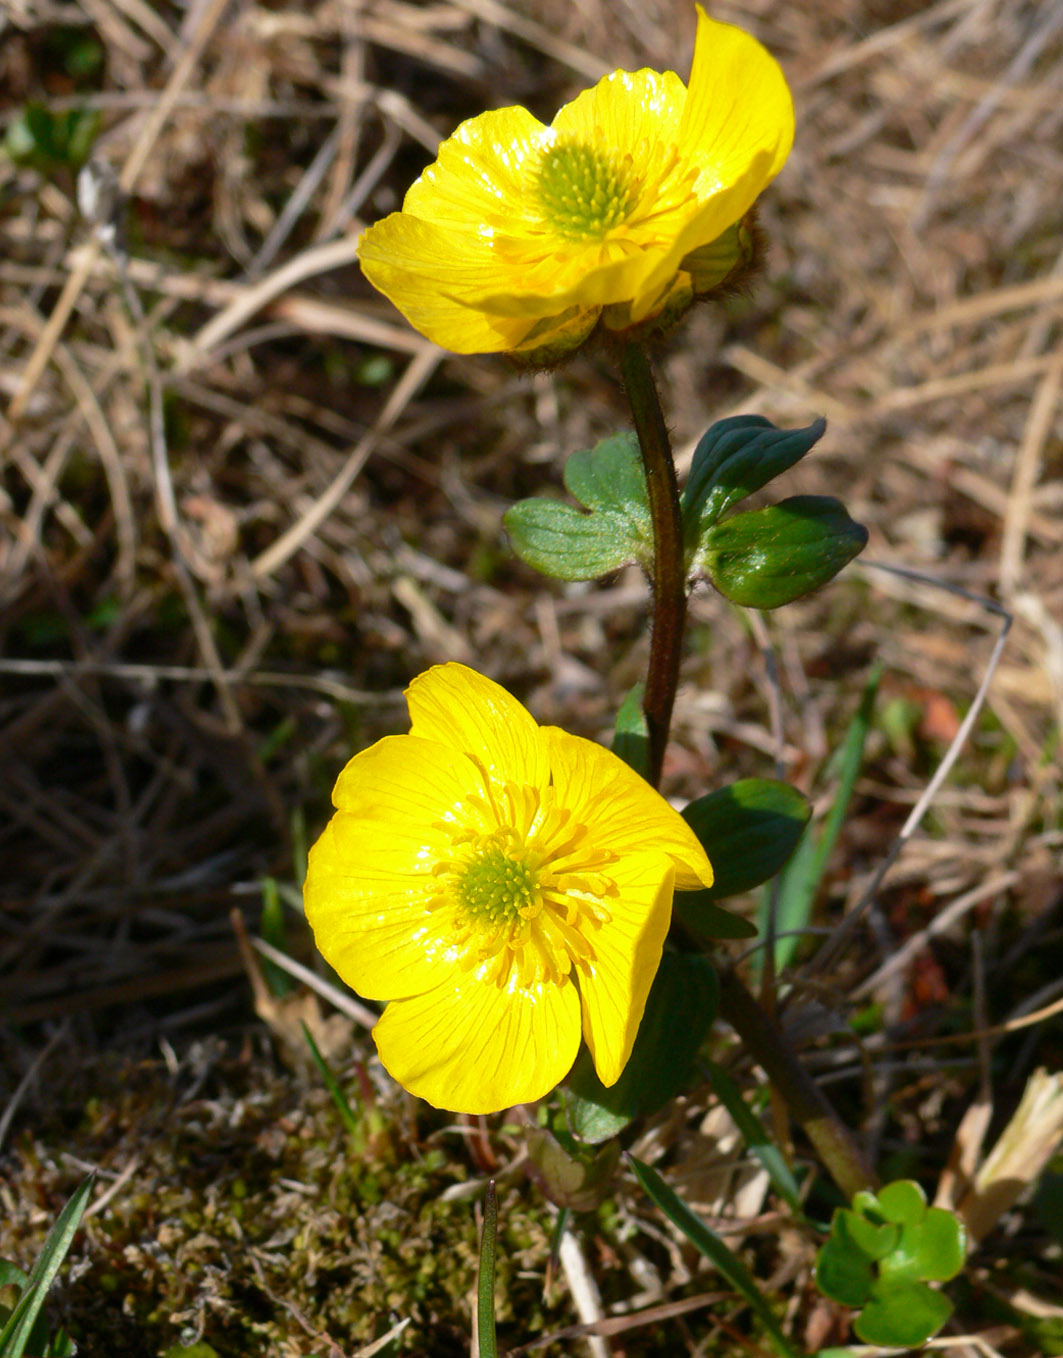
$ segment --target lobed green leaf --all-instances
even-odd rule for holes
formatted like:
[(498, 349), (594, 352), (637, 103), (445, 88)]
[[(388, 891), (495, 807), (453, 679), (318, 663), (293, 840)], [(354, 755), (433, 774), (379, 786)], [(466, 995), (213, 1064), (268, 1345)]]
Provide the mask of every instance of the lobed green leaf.
[(644, 471), (636, 435), (625, 431), (600, 442), (594, 449), (577, 452), (568, 459), (563, 478), (570, 493), (585, 507), (585, 512), (555, 500), (536, 498), (520, 501), (504, 513), (503, 521), (515, 553), (534, 568), (551, 577), (572, 581), (594, 579), (634, 562), (650, 572), (653, 560), (653, 533)]

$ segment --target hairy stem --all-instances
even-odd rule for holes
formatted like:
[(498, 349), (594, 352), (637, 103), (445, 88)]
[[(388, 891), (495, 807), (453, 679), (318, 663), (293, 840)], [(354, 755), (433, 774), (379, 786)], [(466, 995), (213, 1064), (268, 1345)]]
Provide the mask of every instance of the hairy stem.
[(686, 579), (679, 490), (670, 443), (649, 359), (638, 343), (626, 343), (621, 353), (620, 364), (624, 387), (631, 406), (645, 470), (654, 537), (653, 604), (649, 662), (643, 705), (649, 736), (650, 782), (659, 785), (678, 680), (686, 609)]
[[(687, 601), (683, 533), (678, 484), (670, 443), (649, 359), (640, 345), (628, 342), (621, 352), (620, 365), (624, 385), (632, 410), (645, 470), (654, 537), (653, 604), (648, 671), (643, 704), (649, 736), (650, 780), (659, 785), (679, 673)], [(866, 1164), (855, 1139), (790, 1050), (775, 1025), (735, 973), (727, 969), (721, 976), (721, 1012), (765, 1071), (814, 1146), (828, 1172), (847, 1196), (875, 1186), (875, 1177)]]

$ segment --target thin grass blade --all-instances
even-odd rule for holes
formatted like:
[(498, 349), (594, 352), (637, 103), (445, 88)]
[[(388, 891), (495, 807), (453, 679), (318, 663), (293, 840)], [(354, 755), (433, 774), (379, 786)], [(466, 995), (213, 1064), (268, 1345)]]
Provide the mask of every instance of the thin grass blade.
[(0, 1334), (0, 1358), (21, 1358), (52, 1283), (72, 1243), (91, 1195), (96, 1175), (91, 1173), (82, 1183), (61, 1211), (30, 1274), (26, 1288)]
[(356, 1133), (359, 1129), (358, 1119), (347, 1098), (321, 1053), (306, 1023), (302, 1021), (301, 1026), (314, 1062), (330, 1095), (345, 1129), (351, 1133)]
[(772, 1311), (748, 1269), (719, 1237), (698, 1218), (652, 1168), (630, 1155), (629, 1161), (643, 1189), (661, 1211), (696, 1247), (743, 1297), (761, 1322), (776, 1352), (783, 1358), (803, 1358), (802, 1353), (789, 1342), (779, 1326)]
[(478, 1278), (477, 1309), (477, 1337), (480, 1358), (497, 1358), (497, 1344), (495, 1322), (494, 1285), (497, 1225), (497, 1196), (495, 1183), (492, 1179), (488, 1184), (485, 1198)]

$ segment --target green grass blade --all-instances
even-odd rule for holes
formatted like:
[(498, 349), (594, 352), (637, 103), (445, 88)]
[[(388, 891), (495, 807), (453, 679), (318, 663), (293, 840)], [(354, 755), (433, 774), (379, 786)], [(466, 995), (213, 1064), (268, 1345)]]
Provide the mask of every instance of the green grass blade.
[(89, 1174), (64, 1207), (49, 1233), (41, 1253), (30, 1274), (26, 1288), (0, 1334), (0, 1358), (21, 1358), (52, 1283), (71, 1245), (85, 1210), (95, 1182), (95, 1174)]
[(486, 1192), (478, 1277), (477, 1310), (477, 1334), (480, 1358), (497, 1358), (497, 1345), (495, 1321), (494, 1288), (497, 1224), (497, 1195), (494, 1180), (489, 1180)]
[[(776, 970), (781, 972), (791, 961), (801, 931), (806, 929), (820, 884), (844, 823), (863, 759), (864, 746), (870, 726), (881, 673), (881, 666), (876, 666), (864, 688), (860, 704), (847, 730), (844, 742), (837, 754), (838, 784), (833, 803), (818, 832), (810, 824), (778, 880), (775, 931), (779, 936), (774, 949)], [(767, 887), (760, 922), (762, 933), (766, 933), (771, 888)]]
[(337, 1080), (322, 1055), (305, 1021), (301, 1021), (302, 1029), (314, 1062), (330, 1095), (345, 1128), (349, 1133), (356, 1133), (359, 1129), (359, 1121)]
[(783, 1358), (803, 1358), (800, 1351), (791, 1345), (780, 1328), (771, 1309), (759, 1289), (751, 1273), (722, 1240), (697, 1217), (651, 1167), (630, 1156), (629, 1161), (643, 1189), (661, 1211), (695, 1246), (745, 1299), (762, 1324), (777, 1353)]
[(734, 1121), (747, 1145), (768, 1173), (775, 1190), (799, 1219), (804, 1217), (797, 1183), (790, 1168), (780, 1150), (770, 1141), (766, 1129), (742, 1097), (737, 1085), (719, 1064), (707, 1062), (713, 1088)]

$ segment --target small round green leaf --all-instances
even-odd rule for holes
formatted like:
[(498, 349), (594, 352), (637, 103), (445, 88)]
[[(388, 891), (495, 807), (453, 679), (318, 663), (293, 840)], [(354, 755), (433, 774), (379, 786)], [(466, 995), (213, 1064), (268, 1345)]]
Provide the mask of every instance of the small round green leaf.
[(952, 1212), (939, 1208), (928, 1209), (922, 1221), (902, 1226), (899, 1244), (880, 1264), (882, 1277), (903, 1278), (919, 1281), (946, 1281), (956, 1276), (963, 1266), (966, 1253), (966, 1232), (963, 1224)]
[(927, 1211), (925, 1194), (921, 1186), (915, 1180), (898, 1180), (889, 1184), (879, 1191), (877, 1196), (879, 1207), (885, 1219), (903, 1225), (913, 1225), (922, 1221)]
[(815, 1270), (815, 1280), (818, 1288), (824, 1295), (844, 1305), (855, 1307), (862, 1306), (869, 1298), (874, 1277), (871, 1264), (860, 1252), (852, 1249), (847, 1242), (832, 1235), (818, 1252)]
[(854, 1322), (853, 1330), (864, 1343), (887, 1347), (910, 1348), (921, 1344), (936, 1334), (952, 1313), (953, 1307), (948, 1298), (923, 1283), (880, 1279), (873, 1287), (871, 1299)]
[(760, 510), (741, 513), (713, 526), (703, 535), (694, 560), (721, 594), (739, 605), (771, 610), (805, 595), (830, 580), (867, 545), (867, 529), (853, 521), (839, 501), (829, 497), (798, 496)]

